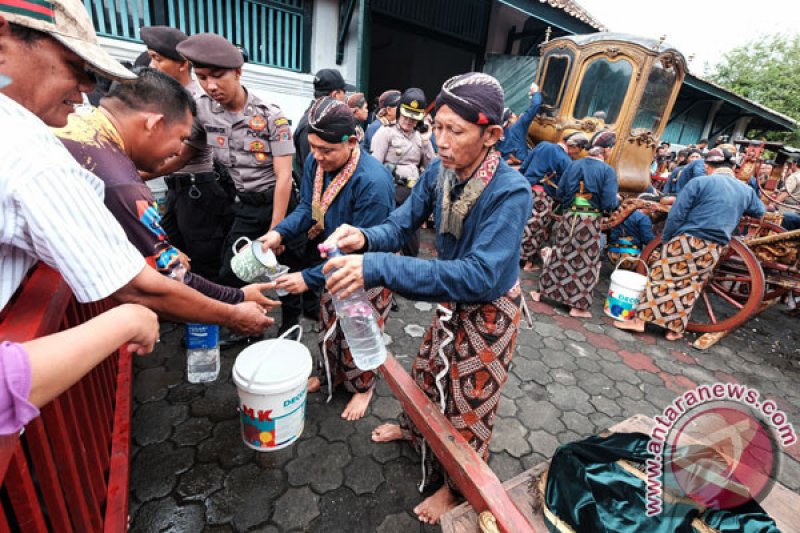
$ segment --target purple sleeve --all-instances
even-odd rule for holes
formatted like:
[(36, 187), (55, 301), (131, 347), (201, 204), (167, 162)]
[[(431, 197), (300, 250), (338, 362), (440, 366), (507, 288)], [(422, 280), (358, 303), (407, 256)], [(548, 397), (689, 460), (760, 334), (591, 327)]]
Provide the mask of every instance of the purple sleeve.
[(27, 352), (21, 344), (4, 342), (0, 346), (0, 434), (5, 435), (18, 433), (27, 423), (39, 415), (39, 409), (28, 401), (31, 387), (31, 370)]
[(191, 272), (186, 272), (183, 280), (186, 285), (194, 289), (208, 297), (229, 304), (236, 304), (241, 303), (244, 299), (244, 292), (240, 289), (217, 284)]

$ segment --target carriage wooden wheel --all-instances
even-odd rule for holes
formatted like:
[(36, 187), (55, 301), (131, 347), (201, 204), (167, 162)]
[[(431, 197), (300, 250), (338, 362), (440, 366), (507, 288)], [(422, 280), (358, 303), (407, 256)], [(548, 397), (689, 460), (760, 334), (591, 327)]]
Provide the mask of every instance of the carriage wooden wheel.
[[(713, 272), (709, 281), (699, 297), (687, 326), (687, 330), (702, 333), (729, 331), (743, 324), (758, 311), (765, 295), (765, 276), (760, 264), (751, 250), (735, 237), (730, 243)], [(649, 265), (658, 255), (663, 240), (658, 235), (642, 252), (642, 257)], [(637, 271), (641, 274), (646, 274), (644, 267), (640, 264)]]

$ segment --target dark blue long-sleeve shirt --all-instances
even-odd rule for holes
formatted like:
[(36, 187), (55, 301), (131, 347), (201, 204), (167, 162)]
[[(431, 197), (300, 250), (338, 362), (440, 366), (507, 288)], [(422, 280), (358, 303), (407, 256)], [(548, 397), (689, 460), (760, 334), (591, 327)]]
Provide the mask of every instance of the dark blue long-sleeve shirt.
[(662, 189), (662, 194), (677, 194), (678, 182), (686, 165), (682, 165), (675, 168), (670, 174)]
[[(359, 227), (369, 227), (383, 222), (395, 206), (393, 180), (388, 171), (371, 155), (362, 150), (358, 165), (354, 173), (338, 194), (326, 212), (323, 235), (326, 239), (336, 228), (343, 224), (348, 224)], [(286, 241), (308, 231), (314, 223), (311, 214), (314, 178), (318, 165), (312, 154), (305, 162), (301, 188), (301, 203), (280, 223), (274, 228)], [(323, 264), (301, 271), (305, 282), (312, 290), (324, 287), (325, 280), (322, 270)], [(323, 191), (336, 175), (326, 172), (323, 175)]]
[(716, 173), (711, 175), (692, 179), (681, 191), (669, 212), (662, 236), (664, 243), (681, 234), (686, 234), (723, 245), (727, 245), (743, 214), (760, 218), (765, 212), (765, 206), (750, 187), (740, 182), (731, 174)]
[(531, 151), (520, 167), (520, 171), (528, 180), (531, 186), (539, 184), (543, 185), (547, 193), (552, 197), (556, 197), (556, 188), (547, 183), (541, 181), (546, 174), (554, 174), (549, 180), (557, 185), (561, 176), (572, 161), (564, 149), (560, 145), (546, 141), (542, 141)]
[(593, 207), (605, 212), (613, 211), (617, 206), (618, 183), (616, 174), (613, 168), (604, 162), (593, 157), (586, 157), (571, 162), (559, 180), (558, 198), (564, 208), (570, 208), (580, 188), (580, 182), (584, 181), (584, 192), (592, 193), (590, 201)]
[(370, 123), (365, 132), (364, 145), (367, 150), (371, 152), (371, 145), (372, 139), (377, 131), (382, 125), (381, 121), (377, 118), (371, 123)]
[[(495, 300), (513, 287), (518, 282), (521, 237), (531, 210), (531, 197), (529, 184), (519, 173), (501, 161), (496, 173), (464, 220), (462, 236), (459, 240), (449, 234), (440, 234), (442, 193), (436, 186), (442, 162), (437, 158), (420, 178), (409, 197), (383, 224), (363, 230), (368, 242), (368, 252), (364, 255), (363, 272), (365, 287), (384, 286), (415, 299), (436, 302), (487, 302)], [(390, 252), (399, 250), (406, 237), (418, 229), (432, 212), (435, 216), (437, 259), (421, 259), (396, 255)], [(462, 194), (466, 181), (454, 187), (453, 194)]]
[(677, 181), (677, 185), (671, 194), (679, 194), (684, 187), (692, 180), (698, 177), (706, 176), (705, 163), (703, 159), (698, 159), (686, 165), (681, 173), (679, 178)]
[(619, 225), (613, 228), (610, 232), (609, 241), (612, 246), (620, 241), (621, 238), (630, 238), (634, 245), (642, 249), (655, 238), (651, 219), (645, 214), (640, 211), (636, 210)]
[(531, 124), (537, 115), (543, 99), (541, 92), (537, 92), (532, 97), (529, 107), (520, 115), (515, 123), (505, 129), (503, 139), (497, 143), (497, 148), (500, 152), (503, 158), (506, 159), (512, 154), (521, 161), (525, 160), (530, 150), (527, 141), (528, 131)]

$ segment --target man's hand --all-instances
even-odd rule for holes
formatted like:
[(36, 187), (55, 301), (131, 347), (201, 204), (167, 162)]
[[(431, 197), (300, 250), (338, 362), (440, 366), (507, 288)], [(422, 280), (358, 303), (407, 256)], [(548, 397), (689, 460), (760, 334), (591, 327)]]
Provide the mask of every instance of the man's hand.
[(266, 328), (274, 324), (274, 320), (266, 315), (267, 311), (260, 305), (254, 302), (244, 302), (237, 305), (233, 306), (233, 312), (226, 326), (233, 330), (237, 333), (249, 336), (257, 336), (262, 334)]
[(275, 281), (277, 288), (283, 289), (292, 294), (299, 294), (307, 291), (308, 287), (301, 273), (291, 273), (282, 276)]
[(123, 323), (128, 324), (132, 329), (131, 336), (128, 341), (127, 348), (130, 353), (134, 353), (140, 355), (145, 355), (151, 353), (154, 348), (154, 344), (159, 340), (159, 324), (157, 315), (149, 309), (143, 306), (135, 304), (123, 304), (109, 311), (110, 314), (119, 314), (122, 318)]
[(359, 255), (350, 255), (330, 259), (323, 268), (323, 272), (327, 274), (332, 271), (336, 270), (327, 280), (326, 285), (329, 291), (334, 295), (345, 298), (349, 296), (358, 289), (364, 287), (363, 272), (363, 256)]
[(280, 301), (275, 301), (268, 298), (262, 293), (265, 291), (276, 289), (276, 282), (268, 282), (266, 283), (254, 283), (241, 288), (244, 294), (244, 301), (254, 302), (262, 306), (266, 311), (270, 311), (276, 307), (281, 305)]
[(179, 250), (179, 255), (178, 257), (179, 261), (186, 271), (190, 271), (191, 269), (191, 260), (188, 255), (187, 255), (183, 252)]
[(285, 246), (281, 245), (282, 237), (279, 233), (273, 230), (271, 230), (257, 240), (261, 243), (263, 253), (272, 248), (276, 256), (281, 255), (285, 250)]
[[(360, 250), (366, 245), (366, 240), (362, 232), (358, 229), (347, 224), (343, 224), (337, 228), (325, 242), (327, 244), (333, 244), (344, 253), (349, 253)], [(327, 256), (323, 252), (323, 258)]]

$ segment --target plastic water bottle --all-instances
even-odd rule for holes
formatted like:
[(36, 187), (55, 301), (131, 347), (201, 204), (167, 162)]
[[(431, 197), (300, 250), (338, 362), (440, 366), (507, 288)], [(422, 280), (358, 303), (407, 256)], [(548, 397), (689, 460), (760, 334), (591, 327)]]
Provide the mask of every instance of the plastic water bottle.
[(185, 342), (187, 349), (187, 374), (189, 383), (198, 383), (214, 381), (218, 377), (220, 369), (219, 326), (211, 324), (186, 324)]
[[(349, 296), (343, 299), (334, 295), (333, 300), (338, 319), (350, 349), (354, 362), (359, 369), (364, 371), (376, 369), (386, 361), (386, 350), (382, 333), (366, 292), (360, 288)], [(337, 247), (320, 243), (319, 248), (330, 258), (344, 255)], [(333, 270), (328, 275), (332, 274)]]

